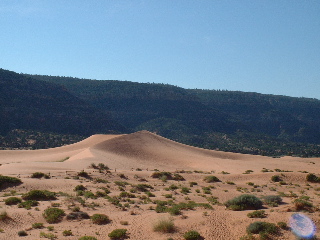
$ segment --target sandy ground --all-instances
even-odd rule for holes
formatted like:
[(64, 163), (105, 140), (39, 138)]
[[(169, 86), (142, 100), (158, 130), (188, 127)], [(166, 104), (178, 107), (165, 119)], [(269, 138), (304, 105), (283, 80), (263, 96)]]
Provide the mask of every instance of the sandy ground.
[[(3, 189), (0, 198), (1, 211), (6, 211), (10, 219), (0, 220), (0, 239), (40, 239), (41, 232), (54, 234), (59, 239), (78, 239), (82, 236), (95, 236), (98, 240), (109, 239), (108, 233), (117, 228), (126, 228), (130, 239), (153, 239), (166, 240), (170, 238), (177, 240), (183, 239), (183, 234), (190, 230), (197, 230), (204, 239), (239, 239), (246, 234), (246, 226), (255, 221), (264, 221), (273, 223), (286, 222), (295, 211), (292, 201), (298, 196), (308, 196), (315, 207), (320, 207), (320, 184), (306, 182), (306, 172), (320, 174), (320, 158), (308, 159), (290, 157), (276, 158), (230, 153), (201, 149), (180, 144), (146, 131), (125, 135), (95, 135), (78, 143), (53, 149), (41, 150), (0, 150), (0, 174), (20, 178), (23, 184)], [(257, 197), (282, 194), (283, 204), (276, 207), (264, 206), (267, 217), (262, 219), (248, 218), (247, 213), (253, 210), (233, 211), (226, 209), (223, 202), (245, 193), (255, 194)], [(65, 217), (60, 223), (52, 224), (47, 223), (42, 215), (45, 209), (52, 206), (57, 206), (69, 214), (76, 205), (91, 216), (97, 213), (108, 215), (112, 222), (105, 225), (96, 225), (89, 219), (68, 221)], [(135, 192), (133, 198), (121, 200), (122, 207), (111, 204), (105, 197), (99, 197), (95, 199), (82, 197), (84, 203), (77, 202), (75, 186), (82, 184), (90, 191), (95, 194), (105, 188), (109, 189), (109, 196), (118, 196), (124, 190), (128, 192), (136, 185), (142, 183), (154, 187), (149, 191), (156, 196), (148, 198), (145, 192)], [(21, 197), (22, 194), (35, 189), (51, 191), (59, 193), (56, 201), (40, 201), (39, 206), (30, 209), (20, 208), (16, 205), (11, 206), (5, 205), (4, 200), (12, 196)], [(153, 209), (156, 207), (155, 200), (172, 201), (176, 203), (192, 201), (199, 203), (209, 203), (207, 197), (215, 196), (220, 204), (211, 204), (213, 210), (198, 206), (193, 210), (183, 210), (181, 215), (172, 216), (168, 213), (158, 213)], [(161, 233), (153, 231), (153, 227), (158, 220), (171, 218), (176, 226), (176, 233)], [(156, 171), (178, 172), (186, 181), (162, 180), (150, 177)], [(320, 230), (320, 211), (316, 209), (313, 213), (305, 212), (314, 222)], [(272, 239), (296, 239), (290, 230), (281, 230), (281, 234)], [(35, 172), (41, 172), (51, 175), (50, 179), (37, 179), (29, 177)], [(96, 170), (89, 166), (102, 163), (110, 168), (109, 172)], [(206, 183), (203, 178), (210, 175), (218, 177), (222, 182)], [(273, 175), (280, 175), (285, 185), (270, 181)], [(45, 229), (32, 229), (32, 223), (44, 223)], [(90, 178), (76, 177), (80, 171), (88, 172)], [(63, 230), (71, 230), (74, 236), (63, 236)], [(19, 230), (26, 230), (28, 236), (18, 237)], [(183, 186), (191, 189), (186, 195), (180, 191)], [(202, 187), (211, 187), (211, 193), (204, 194)], [(180, 189), (172, 190), (167, 188), (174, 183)], [(121, 190), (117, 182), (128, 182)], [(47, 226), (54, 226), (54, 231), (48, 231)], [(198, 184), (190, 188), (190, 182), (195, 182)], [(251, 174), (242, 174), (247, 170), (252, 170)], [(265, 168), (273, 172), (261, 172)], [(249, 186), (247, 182), (252, 182), (256, 186)], [(274, 172), (279, 168), (282, 172)]]

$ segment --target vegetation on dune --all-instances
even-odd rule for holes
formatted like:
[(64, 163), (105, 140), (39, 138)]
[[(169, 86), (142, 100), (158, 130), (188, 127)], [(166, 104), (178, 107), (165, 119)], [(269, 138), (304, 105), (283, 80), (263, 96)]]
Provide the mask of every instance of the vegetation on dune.
[(62, 221), (63, 216), (65, 216), (65, 212), (61, 209), (57, 208), (48, 208), (44, 211), (43, 216), (48, 223), (57, 223), (61, 221)]
[(199, 240), (201, 239), (201, 235), (196, 231), (193, 230), (189, 231), (185, 233), (184, 234), (183, 236), (185, 240)]
[(22, 199), (26, 200), (30, 200), (43, 201), (56, 200), (56, 193), (48, 191), (49, 190), (32, 190), (22, 195)]
[(94, 224), (102, 225), (110, 223), (111, 221), (107, 215), (103, 214), (95, 214), (91, 216), (91, 219)]
[(18, 178), (12, 177), (0, 175), (0, 189), (2, 189), (6, 187), (13, 186), (15, 186), (20, 184), (23, 182)]
[(230, 209), (236, 211), (248, 210), (252, 210), (261, 209), (262, 207), (262, 201), (257, 197), (253, 195), (248, 194), (244, 194), (229, 200), (226, 203), (225, 201), (225, 206)]
[(153, 230), (156, 232), (167, 233), (172, 233), (176, 231), (176, 228), (172, 219), (161, 219), (156, 222), (155, 222), (153, 226)]
[(127, 229), (116, 229), (114, 230), (107, 235), (110, 237), (110, 239), (115, 240), (121, 240), (127, 238)]

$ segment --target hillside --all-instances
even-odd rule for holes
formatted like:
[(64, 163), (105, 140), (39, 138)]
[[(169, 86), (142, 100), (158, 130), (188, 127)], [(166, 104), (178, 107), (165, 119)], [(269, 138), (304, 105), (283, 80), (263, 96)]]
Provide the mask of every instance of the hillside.
[(316, 99), (300, 98), (231, 91), (185, 89), (171, 85), (138, 83), (125, 81), (105, 80), (107, 81), (36, 75), (27, 75), (33, 78), (58, 84), (64, 87), (75, 96), (97, 107), (102, 111), (110, 113), (114, 119), (127, 127), (132, 131), (136, 131), (145, 129), (159, 134), (170, 139), (196, 146), (227, 151), (274, 156), (291, 155), (306, 156), (320, 156), (320, 101)]
[(58, 133), (84, 135), (87, 136), (96, 133), (121, 132), (125, 131), (124, 127), (112, 120), (109, 114), (94, 107), (83, 100), (69, 93), (67, 89), (57, 84), (37, 80), (6, 70), (0, 69), (0, 116), (1, 120), (0, 125), (0, 134), (4, 135), (14, 129), (23, 129)]

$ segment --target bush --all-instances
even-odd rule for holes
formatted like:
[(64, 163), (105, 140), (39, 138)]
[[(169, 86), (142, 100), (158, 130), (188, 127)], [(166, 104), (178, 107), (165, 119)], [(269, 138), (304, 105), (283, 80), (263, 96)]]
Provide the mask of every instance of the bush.
[(274, 182), (278, 182), (282, 181), (281, 177), (278, 175), (273, 175), (271, 178), (272, 181)]
[(0, 221), (2, 221), (10, 218), (5, 210), (0, 210)]
[(23, 231), (18, 231), (18, 236), (21, 236), (19, 237), (23, 236), (27, 236), (28, 235), (26, 231), (22, 230)]
[(87, 188), (85, 186), (81, 185), (77, 185), (74, 189), (74, 191), (85, 191)]
[(38, 206), (39, 204), (39, 202), (35, 200), (27, 200), (27, 201), (19, 203), (18, 206), (20, 208), (31, 209), (31, 207)]
[(0, 189), (6, 187), (6, 186), (17, 185), (21, 184), (23, 182), (18, 178), (12, 177), (0, 175)]
[(274, 224), (272, 223), (256, 221), (256, 222), (251, 223), (247, 228), (246, 230), (248, 234), (269, 234), (273, 235), (278, 233), (279, 232), (279, 228)]
[(86, 219), (90, 219), (90, 217), (87, 213), (80, 211), (76, 212), (73, 212), (68, 214), (66, 217), (67, 220), (77, 220)]
[(204, 179), (205, 182), (209, 183), (216, 182), (220, 182), (220, 178), (219, 180), (216, 176), (210, 175), (212, 176), (206, 176)]
[(50, 177), (50, 176), (41, 172), (36, 172), (32, 174), (31, 177), (32, 178), (39, 178), (39, 179), (43, 177), (47, 179), (51, 178)]
[(97, 238), (90, 236), (84, 236), (82, 237), (81, 237), (77, 240), (97, 240)]
[(263, 208), (262, 207), (262, 202), (260, 199), (253, 195), (248, 194), (244, 194), (227, 201), (225, 204), (226, 207), (232, 210), (236, 211), (249, 210), (253, 209), (254, 210)]
[(62, 209), (56, 208), (48, 208), (44, 211), (43, 215), (47, 222), (50, 223), (56, 223), (60, 222), (65, 214), (65, 213)]
[(278, 227), (284, 230), (288, 230), (289, 228), (287, 224), (288, 223), (282, 222), (278, 222), (277, 225)]
[(91, 219), (94, 224), (103, 225), (103, 224), (107, 224), (111, 222), (108, 216), (104, 214), (93, 214), (95, 215), (91, 216)]
[(14, 197), (10, 197), (4, 200), (4, 201), (6, 205), (16, 205), (22, 202), (22, 199), (20, 198)]
[(77, 174), (77, 176), (86, 178), (90, 178), (89, 174), (86, 172), (82, 170), (82, 171)]
[(71, 230), (64, 230), (62, 234), (64, 235), (62, 236), (72, 236), (73, 234)]
[(280, 196), (276, 195), (266, 195), (268, 196), (263, 196), (262, 199), (264, 203), (270, 206), (274, 206), (275, 207), (279, 205), (281, 202), (282, 204), (282, 198)]
[(314, 182), (315, 183), (320, 182), (320, 178), (315, 175), (316, 174), (310, 173), (306, 176), (306, 180), (310, 182)]
[(127, 229), (116, 229), (114, 230), (108, 234), (109, 237), (114, 240), (118, 240), (123, 239), (127, 237), (126, 233), (127, 231)]
[(251, 218), (265, 218), (267, 216), (264, 210), (258, 210), (247, 214), (248, 217)]
[(40, 229), (44, 228), (44, 227), (43, 223), (33, 223), (32, 226), (33, 229)]
[(57, 236), (51, 233), (40, 232), (40, 238), (47, 238), (51, 240), (57, 239)]
[(176, 231), (176, 228), (173, 222), (173, 220), (169, 219), (162, 219), (160, 220), (154, 224), (153, 229), (156, 232), (168, 233), (172, 233)]
[(172, 178), (172, 174), (169, 172), (155, 172), (153, 173), (152, 173), (151, 177), (154, 178), (164, 179), (165, 178), (169, 180), (173, 179)]
[(183, 237), (185, 238), (183, 239), (190, 240), (197, 240), (201, 239), (201, 235), (196, 231), (193, 230), (189, 231), (185, 233), (184, 233)]
[(27, 200), (47, 201), (52, 200), (56, 200), (56, 194), (47, 190), (32, 190), (27, 193), (23, 195), (22, 194), (22, 199)]
[(301, 198), (298, 198), (293, 201), (296, 211), (307, 211), (312, 212), (313, 210), (313, 205), (310, 201), (309, 203), (308, 201)]

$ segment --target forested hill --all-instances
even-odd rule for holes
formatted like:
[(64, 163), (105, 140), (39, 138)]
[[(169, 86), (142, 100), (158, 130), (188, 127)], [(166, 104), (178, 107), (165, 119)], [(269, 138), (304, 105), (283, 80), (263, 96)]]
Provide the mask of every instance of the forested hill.
[(121, 124), (133, 131), (144, 129), (155, 132), (165, 137), (181, 142), (196, 146), (227, 151), (278, 156), (283, 155), (320, 156), (320, 101), (316, 99), (290, 97), (231, 91), (185, 89), (175, 86), (164, 84), (137, 83), (125, 81), (105, 80), (107, 81), (35, 75), (26, 75), (35, 79), (57, 84), (62, 86), (75, 96), (105, 112), (110, 113), (113, 118)]
[(121, 132), (126, 131), (124, 127), (111, 119), (110, 115), (99, 109), (94, 107), (89, 103), (79, 98), (72, 94), (64, 87), (57, 84), (37, 80), (6, 70), (0, 69), (0, 115), (1, 119), (0, 126), (0, 134), (5, 135), (15, 129), (24, 129), (69, 134), (84, 135), (88, 136), (95, 133)]

